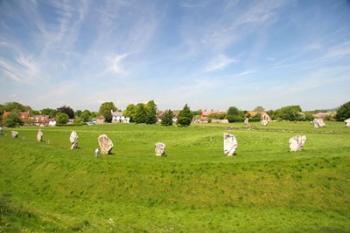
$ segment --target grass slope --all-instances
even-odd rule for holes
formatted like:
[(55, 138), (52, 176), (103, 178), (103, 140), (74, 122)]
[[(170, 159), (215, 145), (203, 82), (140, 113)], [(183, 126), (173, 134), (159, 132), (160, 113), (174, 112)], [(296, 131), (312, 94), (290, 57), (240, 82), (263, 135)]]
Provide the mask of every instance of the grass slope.
[[(0, 139), (0, 232), (192, 232), (350, 232), (350, 130), (345, 128), (343, 124), (329, 122), (326, 128), (314, 130), (309, 123), (301, 122), (297, 123), (280, 122), (264, 127), (254, 124), (250, 131), (241, 124), (192, 126), (188, 128), (167, 127), (143, 125), (112, 125), (76, 127), (79, 137), (80, 150), (70, 151), (69, 137), (72, 127), (44, 128), (45, 143), (37, 143), (35, 139), (37, 128), (19, 128), (19, 138), (11, 140), (9, 129)], [(105, 133), (115, 142), (114, 155), (94, 159), (93, 152), (97, 145), (97, 135)], [(223, 157), (223, 134), (225, 130), (235, 133), (239, 144), (238, 155), (232, 158)], [(288, 139), (293, 135), (305, 133), (308, 138), (304, 151), (297, 153), (288, 153)], [(154, 157), (154, 143), (159, 141), (166, 143), (168, 156), (164, 158)]]

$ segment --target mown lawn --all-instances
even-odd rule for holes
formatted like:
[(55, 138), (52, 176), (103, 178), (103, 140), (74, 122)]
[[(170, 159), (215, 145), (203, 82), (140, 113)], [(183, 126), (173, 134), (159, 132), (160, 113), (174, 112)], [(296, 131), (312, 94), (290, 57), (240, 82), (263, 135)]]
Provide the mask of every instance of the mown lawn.
[[(350, 130), (341, 123), (327, 122), (326, 128), (315, 130), (309, 122), (274, 122), (266, 128), (254, 123), (250, 130), (240, 124), (218, 125), (213, 124), (192, 126), (188, 128), (164, 127), (157, 125), (115, 125), (44, 128), (45, 143), (36, 143), (36, 128), (18, 128), (19, 138), (11, 139), (9, 129), (5, 129), (5, 135), (0, 137), (0, 232), (193, 232), (350, 232)], [(93, 152), (97, 145), (97, 136), (105, 132), (115, 143), (113, 155), (95, 159)], [(223, 131), (234, 132), (239, 144), (237, 157), (228, 158), (223, 155)], [(298, 134), (304, 134), (308, 137), (304, 151), (297, 153), (288, 153), (288, 138)], [(154, 143), (160, 141), (167, 144), (167, 157), (159, 158), (154, 155)], [(70, 151), (69, 136), (72, 129), (78, 131), (80, 148), (76, 151)]]

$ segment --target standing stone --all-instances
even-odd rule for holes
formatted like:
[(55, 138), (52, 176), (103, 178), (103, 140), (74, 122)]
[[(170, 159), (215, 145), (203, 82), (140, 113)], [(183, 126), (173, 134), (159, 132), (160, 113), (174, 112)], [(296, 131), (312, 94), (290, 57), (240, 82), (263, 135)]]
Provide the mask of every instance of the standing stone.
[(105, 134), (103, 134), (98, 137), (98, 142), (100, 149), (101, 154), (103, 155), (108, 154), (110, 154), (113, 148), (113, 143), (109, 137)]
[(325, 126), (326, 125), (323, 120), (322, 118), (317, 118), (319, 119), (314, 119), (313, 122), (314, 127), (317, 128), (321, 128)]
[(69, 139), (71, 144), (71, 150), (79, 148), (78, 147), (78, 138), (79, 138), (77, 133), (76, 131), (72, 131)]
[(3, 129), (4, 128), (0, 127), (0, 136), (3, 135)]
[(11, 137), (13, 138), (17, 138), (18, 136), (18, 132), (16, 131), (11, 131)]
[(233, 156), (235, 153), (238, 146), (238, 143), (234, 135), (233, 134), (225, 133), (224, 134), (224, 154), (228, 156)]
[(350, 128), (350, 118), (347, 119), (343, 122), (345, 122), (347, 127)]
[(249, 117), (245, 118), (244, 123), (245, 126), (249, 126), (249, 118), (247, 118)]
[(261, 121), (261, 125), (263, 126), (267, 126), (269, 122), (268, 120), (264, 119), (262, 120)]
[(100, 155), (100, 149), (98, 148), (96, 148), (94, 152), (95, 157), (99, 157)]
[(38, 142), (42, 142), (43, 140), (44, 133), (43, 133), (41, 129), (39, 129), (37, 133), (37, 137), (36, 138)]
[(166, 145), (163, 143), (159, 143), (161, 142), (155, 144), (155, 152), (156, 156), (163, 156), (165, 155), (165, 151)]
[(295, 136), (289, 139), (289, 147), (291, 152), (301, 151), (304, 147), (306, 140), (307, 139), (305, 135), (299, 135)]

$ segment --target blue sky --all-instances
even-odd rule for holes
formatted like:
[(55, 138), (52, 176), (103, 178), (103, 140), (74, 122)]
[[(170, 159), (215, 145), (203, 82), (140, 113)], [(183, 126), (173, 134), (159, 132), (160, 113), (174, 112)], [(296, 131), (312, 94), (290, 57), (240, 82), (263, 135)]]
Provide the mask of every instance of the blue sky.
[(146, 0), (76, 1), (5, 0), (0, 2), (0, 102), (17, 101), (30, 105), (38, 109), (45, 107), (58, 107), (65, 104), (77, 109), (97, 110), (102, 101), (114, 101), (119, 108), (125, 108), (127, 104), (141, 102), (154, 99), (160, 109), (170, 108), (177, 109), (187, 103), (194, 109), (204, 108), (226, 109), (231, 105), (250, 110), (259, 105), (269, 109), (291, 104), (300, 104), (305, 110), (336, 107), (350, 99), (350, 1), (335, 0), (285, 1), (208, 0), (196, 1), (182, 0), (150, 1)]

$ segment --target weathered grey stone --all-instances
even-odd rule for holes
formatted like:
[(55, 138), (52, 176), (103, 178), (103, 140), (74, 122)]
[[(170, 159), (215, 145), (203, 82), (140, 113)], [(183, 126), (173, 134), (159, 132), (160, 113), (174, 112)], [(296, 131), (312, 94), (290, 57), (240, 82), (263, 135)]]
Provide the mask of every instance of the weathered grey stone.
[(261, 120), (261, 125), (263, 126), (267, 126), (269, 123), (269, 121), (265, 119)]
[(79, 138), (77, 133), (76, 131), (72, 131), (69, 139), (71, 144), (71, 150), (79, 148), (78, 147), (78, 138)]
[(42, 142), (43, 140), (44, 133), (43, 133), (41, 129), (39, 129), (37, 133), (37, 137), (36, 138), (38, 142)]
[(224, 133), (224, 154), (228, 156), (233, 156), (236, 152), (237, 146), (238, 148), (238, 143), (234, 135), (229, 133)]
[(109, 154), (112, 152), (113, 147), (113, 143), (109, 137), (105, 134), (103, 134), (98, 137), (98, 142), (100, 149), (100, 151), (102, 155)]
[(16, 131), (11, 131), (11, 137), (13, 138), (17, 138), (18, 136), (18, 132)]
[(155, 146), (155, 152), (156, 156), (163, 156), (165, 155), (165, 151), (166, 145), (164, 143), (158, 142), (160, 143), (156, 143)]
[(289, 147), (291, 152), (301, 151), (304, 147), (305, 143), (307, 139), (305, 135), (299, 135), (295, 136), (289, 139)]
[(245, 118), (244, 123), (244, 125), (249, 126), (249, 118), (247, 118), (249, 117)]
[(314, 127), (317, 128), (321, 128), (325, 126), (326, 125), (323, 120), (322, 118), (317, 118), (319, 119), (314, 119), (313, 122)]
[(350, 118), (349, 118), (344, 121), (346, 125), (346, 126), (350, 128)]
[(100, 155), (100, 149), (98, 148), (96, 148), (94, 152), (95, 157), (99, 157)]

